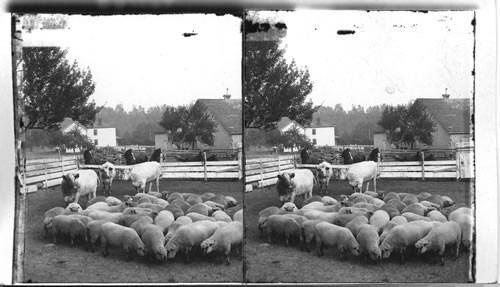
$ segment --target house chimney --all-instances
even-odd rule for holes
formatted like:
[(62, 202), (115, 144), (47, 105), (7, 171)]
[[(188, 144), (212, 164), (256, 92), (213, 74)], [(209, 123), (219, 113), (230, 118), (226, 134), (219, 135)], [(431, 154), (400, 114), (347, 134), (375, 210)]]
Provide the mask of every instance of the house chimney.
[(223, 98), (226, 100), (230, 99), (231, 95), (228, 93), (228, 89), (226, 89), (226, 94), (223, 95)]
[(443, 99), (449, 99), (450, 97), (451, 96), (447, 93), (447, 89), (446, 87), (445, 92), (442, 96)]

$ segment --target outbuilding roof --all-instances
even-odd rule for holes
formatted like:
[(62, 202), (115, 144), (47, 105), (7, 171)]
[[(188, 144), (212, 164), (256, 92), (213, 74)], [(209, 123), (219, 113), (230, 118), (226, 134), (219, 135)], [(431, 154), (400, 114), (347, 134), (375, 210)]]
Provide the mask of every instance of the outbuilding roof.
[(422, 104), (435, 120), (446, 130), (451, 134), (453, 133), (457, 134), (466, 134), (471, 133), (471, 99), (467, 98), (454, 99), (434, 98), (420, 98), (415, 101)]
[(234, 135), (242, 134), (242, 103), (241, 99), (198, 99), (198, 101), (205, 105), (207, 109), (217, 122), (231, 135), (236, 134)]

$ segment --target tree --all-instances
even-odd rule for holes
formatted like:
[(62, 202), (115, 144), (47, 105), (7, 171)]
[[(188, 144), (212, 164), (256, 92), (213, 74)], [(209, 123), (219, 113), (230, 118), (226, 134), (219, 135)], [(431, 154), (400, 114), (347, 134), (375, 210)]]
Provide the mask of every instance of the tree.
[(294, 62), (288, 63), (284, 57), (284, 50), (279, 48), (279, 41), (246, 41), (245, 53), (245, 127), (250, 128), (273, 129), (281, 118), (286, 116), (302, 125), (306, 125), (310, 124), (313, 114), (319, 107), (313, 105), (312, 100), (306, 101), (306, 97), (311, 93), (313, 85), (310, 79), (309, 73), (307, 69), (299, 69)]
[(52, 132), (51, 142), (50, 143), (55, 146), (64, 147), (73, 149), (77, 148), (84, 149), (89, 148), (93, 148), (94, 146), (92, 142), (88, 136), (83, 134), (76, 128), (75, 128), (64, 134), (59, 130)]
[(433, 137), (432, 133), (436, 130), (436, 125), (435, 123), (425, 109), (418, 101), (407, 105), (389, 106), (385, 108), (380, 119), (377, 123), (386, 130), (388, 131), (389, 136), (388, 141), (393, 144), (399, 147), (404, 143), (410, 145), (411, 149), (417, 140), (428, 145), (432, 145)]
[(198, 141), (211, 146), (214, 144), (214, 134), (217, 130), (217, 124), (202, 103), (197, 101), (189, 106), (166, 107), (159, 125), (172, 135), (173, 142), (179, 146), (183, 146), (186, 143), (191, 145), (194, 150), (194, 144)]
[(24, 111), (29, 122), (24, 123), (26, 129), (36, 129), (57, 130), (65, 117), (70, 117), (84, 125), (92, 124), (95, 120), (96, 115), (102, 107), (97, 107), (94, 101), (88, 102), (90, 96), (94, 93), (95, 85), (92, 79), (92, 75), (89, 69), (80, 69), (76, 61), (70, 64), (66, 57), (67, 51), (56, 47), (27, 47), (23, 49), (24, 71), (23, 87), (24, 99)]

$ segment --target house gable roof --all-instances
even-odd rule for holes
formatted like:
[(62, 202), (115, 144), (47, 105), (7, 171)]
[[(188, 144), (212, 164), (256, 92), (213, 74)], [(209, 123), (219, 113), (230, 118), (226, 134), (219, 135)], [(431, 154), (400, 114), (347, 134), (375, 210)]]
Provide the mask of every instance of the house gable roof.
[(65, 131), (71, 126), (74, 124), (81, 128), (86, 130), (87, 128), (81, 124), (77, 121), (73, 121), (71, 118), (67, 117), (66, 117), (60, 125), (60, 129), (61, 131)]
[(298, 127), (300, 128), (304, 128), (302, 126), (295, 121), (290, 119), (291, 118), (286, 117), (282, 117), (280, 121), (277, 124), (277, 128), (278, 130), (283, 132), (283, 130), (291, 124), (293, 124)]
[(419, 98), (415, 101), (422, 104), (435, 120), (446, 130), (451, 134), (454, 133), (462, 133), (466, 134), (471, 133), (471, 99), (466, 98), (458, 99)]
[(197, 101), (201, 102), (207, 109), (214, 118), (229, 134), (234, 135), (242, 134), (242, 101), (239, 99), (198, 99)]

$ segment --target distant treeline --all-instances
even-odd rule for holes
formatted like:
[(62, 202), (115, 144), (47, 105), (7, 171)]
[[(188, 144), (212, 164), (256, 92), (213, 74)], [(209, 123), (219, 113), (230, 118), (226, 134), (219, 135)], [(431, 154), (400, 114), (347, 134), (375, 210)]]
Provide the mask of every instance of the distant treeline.
[(313, 116), (313, 122), (315, 123), (319, 117), (322, 124), (330, 124), (335, 126), (335, 132), (337, 137), (337, 144), (362, 144), (364, 145), (373, 144), (373, 131), (381, 131), (382, 129), (377, 123), (380, 119), (385, 106), (386, 105), (375, 106), (371, 106), (365, 109), (363, 106), (352, 106), (350, 110), (346, 111), (339, 103), (334, 107), (320, 107), (318, 111)]

